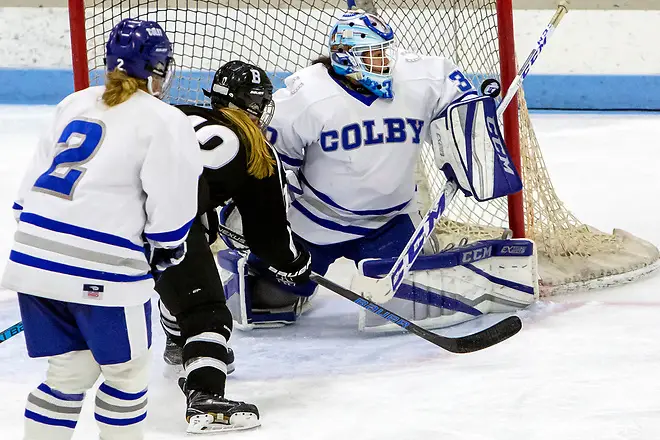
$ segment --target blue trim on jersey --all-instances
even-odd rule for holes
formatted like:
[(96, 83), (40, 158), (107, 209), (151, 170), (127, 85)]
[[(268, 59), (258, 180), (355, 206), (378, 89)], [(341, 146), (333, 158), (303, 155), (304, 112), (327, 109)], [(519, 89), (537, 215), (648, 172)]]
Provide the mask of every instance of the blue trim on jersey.
[(24, 414), (26, 419), (30, 419), (39, 423), (54, 426), (59, 426), (68, 428), (75, 429), (77, 422), (70, 420), (56, 419), (44, 416), (31, 411), (26, 409)]
[(167, 232), (153, 233), (149, 233), (145, 232), (144, 236), (151, 241), (161, 243), (165, 243), (176, 242), (180, 241), (185, 237), (189, 230), (194, 220), (194, 218), (176, 230)]
[(444, 117), (449, 106), (464, 99), (466, 97), (472, 95), (475, 97), (479, 96), (477, 92), (473, 90), (465, 93), (456, 99), (451, 102), (437, 115), (431, 118), (431, 122), (441, 118)]
[(147, 389), (137, 393), (127, 393), (112, 387), (108, 385), (105, 382), (100, 385), (99, 390), (112, 397), (123, 400), (137, 400), (146, 395)]
[(294, 167), (299, 167), (303, 164), (303, 160), (290, 157), (290, 156), (285, 155), (280, 152), (276, 152), (281, 160), (288, 165)]
[(353, 210), (343, 207), (335, 202), (327, 195), (311, 186), (302, 173), (299, 174), (300, 181), (312, 191), (315, 196), (325, 203), (331, 206), (356, 215), (381, 215), (393, 213), (401, 210), (407, 206), (410, 202), (410, 200), (396, 206), (388, 208), (368, 210)]
[(328, 74), (333, 81), (334, 81), (344, 90), (351, 96), (361, 102), (367, 106), (371, 106), (379, 97), (374, 94), (370, 95), (364, 95), (350, 88), (344, 84), (339, 80), (329, 73)]
[(136, 282), (152, 278), (151, 272), (141, 275), (127, 275), (82, 268), (35, 257), (16, 251), (12, 250), (10, 254), (10, 261), (20, 264), (48, 271), (84, 278), (116, 282)]
[(84, 401), (84, 393), (78, 394), (66, 394), (56, 390), (54, 390), (44, 383), (42, 383), (36, 388), (39, 390), (47, 394), (60, 400), (69, 401)]
[(95, 419), (100, 422), (108, 425), (119, 426), (126, 426), (136, 424), (144, 420), (147, 415), (147, 411), (145, 413), (133, 418), (123, 419), (119, 419), (102, 416), (95, 412)]
[(463, 266), (482, 276), (490, 281), (494, 283), (533, 295), (534, 291), (533, 287), (522, 284), (509, 280), (504, 279), (491, 275), (471, 264), (464, 264)]
[(300, 202), (296, 200), (290, 205), (294, 207), (306, 217), (312, 221), (327, 229), (346, 233), (356, 235), (364, 236), (373, 233), (377, 229), (372, 229), (355, 226), (347, 226), (325, 219), (318, 217), (305, 208)]
[(12, 209), (16, 210), (21, 211), (23, 210), (23, 206), (15, 202), (14, 202), (12, 206)]
[(54, 220), (32, 213), (22, 212), (19, 219), (20, 221), (34, 225), (44, 229), (75, 236), (111, 245), (125, 248), (144, 253), (144, 247), (135, 244), (128, 239), (103, 232), (85, 228)]

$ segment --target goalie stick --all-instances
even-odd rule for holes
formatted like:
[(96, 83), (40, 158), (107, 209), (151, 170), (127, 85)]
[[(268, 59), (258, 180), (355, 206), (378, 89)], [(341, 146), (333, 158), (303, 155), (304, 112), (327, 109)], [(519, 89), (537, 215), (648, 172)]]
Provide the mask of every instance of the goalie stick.
[[(432, 343), (437, 346), (453, 353), (469, 353), (484, 349), (503, 341), (518, 333), (522, 327), (522, 322), (518, 316), (510, 316), (479, 332), (461, 337), (451, 337), (439, 335), (414, 324), (383, 307), (378, 305), (354, 292), (339, 285), (318, 274), (312, 272), (310, 280), (347, 299), (369, 311), (397, 325), (403, 329)], [(244, 246), (248, 246), (246, 239), (241, 235), (220, 223), (218, 229), (219, 233)]]
[[(366, 292), (365, 296), (382, 304), (392, 298), (409, 272), (413, 264), (421, 252), (424, 244), (432, 233), (439, 219), (446, 207), (452, 200), (459, 188), (455, 182), (449, 181), (435, 199), (428, 211), (418, 226), (388, 274), (382, 278), (376, 279), (357, 274), (354, 278), (352, 287), (358, 287), (361, 292)], [(507, 107), (521, 86), (522, 82), (537, 59), (547, 40), (568, 10), (568, 1), (562, 0), (559, 4), (556, 12), (538, 40), (537, 47), (533, 49), (526, 61), (510, 85), (506, 95), (500, 103), (497, 109), (498, 120), (502, 116)], [(365, 8), (369, 7), (370, 0), (362, 0), (359, 6)], [(483, 93), (490, 85), (483, 84), (481, 88)], [(372, 4), (371, 8), (375, 11)]]
[(23, 330), (23, 325), (22, 321), (21, 321), (8, 328), (0, 333), (0, 343), (1, 343), (14, 336), (22, 332)]

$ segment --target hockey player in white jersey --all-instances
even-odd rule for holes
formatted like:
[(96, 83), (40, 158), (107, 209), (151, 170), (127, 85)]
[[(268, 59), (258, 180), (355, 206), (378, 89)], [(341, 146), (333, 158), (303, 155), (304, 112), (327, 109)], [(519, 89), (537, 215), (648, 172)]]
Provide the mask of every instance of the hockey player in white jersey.
[(171, 42), (156, 22), (125, 19), (111, 30), (106, 47), (107, 76), (105, 86), (88, 88), (68, 96), (57, 106), (53, 122), (42, 136), (14, 204), (19, 226), (1, 285), (17, 292), (30, 357), (48, 357), (47, 379), (28, 395), (25, 413), (25, 440), (64, 440), (72, 437), (83, 403), (84, 395), (102, 374), (103, 378), (95, 399), (95, 415), (103, 440), (142, 440), (142, 427), (147, 411), (147, 392), (151, 338), (151, 297), (154, 292), (153, 274), (178, 263), (185, 255), (185, 240), (196, 211), (197, 183), (202, 167), (196, 136), (185, 114), (158, 99), (166, 93), (173, 67)]
[[(464, 193), (482, 200), (501, 196), (521, 190), (520, 180), (506, 152), (497, 122), (494, 100), (489, 97), (480, 97), (464, 73), (450, 60), (396, 49), (393, 29), (377, 16), (360, 11), (348, 11), (336, 22), (329, 35), (329, 57), (323, 57), (284, 80), (286, 87), (274, 93), (275, 114), (268, 130), (270, 139), (288, 170), (288, 179), (293, 199), (288, 216), (292, 229), (311, 253), (313, 271), (324, 275), (330, 264), (342, 256), (357, 263), (365, 259), (398, 257), (416, 228), (410, 214), (416, 214), (414, 170), (423, 142), (439, 131), (431, 128), (449, 121), (449, 110), (458, 122), (444, 131), (450, 134), (441, 146), (435, 139), (437, 164), (451, 180), (458, 180)], [(249, 305), (282, 287), (274, 285), (258, 292), (250, 288), (256, 283), (245, 281), (246, 301), (236, 311), (247, 310), (249, 316), (241, 322), (246, 326), (293, 322), (301, 310), (301, 299), (312, 295), (316, 286), (312, 283), (289, 289), (299, 295), (290, 297), (287, 318), (282, 318), (283, 309), (256, 310)], [(430, 298), (428, 289), (423, 292), (399, 293), (390, 308), (407, 318), (421, 321), (457, 311), (439, 298)], [(521, 307), (533, 301), (532, 287), (506, 303)], [(472, 184), (485, 176), (493, 176), (485, 187), (490, 191), (475, 191)], [(458, 313), (464, 317), (474, 316), (479, 300), (469, 299), (470, 313)], [(469, 146), (466, 155), (458, 155), (460, 142)], [(487, 120), (495, 121), (487, 131), (484, 127)], [(387, 323), (379, 317), (374, 326)], [(483, 153), (483, 158), (471, 156)]]

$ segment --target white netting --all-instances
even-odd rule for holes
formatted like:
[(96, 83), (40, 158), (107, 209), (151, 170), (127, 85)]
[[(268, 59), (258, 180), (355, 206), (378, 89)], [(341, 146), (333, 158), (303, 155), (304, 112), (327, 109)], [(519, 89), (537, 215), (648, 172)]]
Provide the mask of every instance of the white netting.
[[(91, 84), (102, 83), (105, 39), (110, 30), (120, 19), (129, 17), (156, 20), (163, 26), (173, 42), (178, 71), (171, 93), (172, 103), (208, 104), (200, 90), (209, 86), (214, 71), (223, 63), (236, 58), (251, 62), (269, 71), (276, 87), (281, 86), (284, 77), (325, 53), (326, 35), (335, 18), (347, 7), (344, 1), (244, 0), (207, 1), (179, 0), (161, 1), (133, 0), (85, 1), (86, 32)], [(542, 157), (521, 91), (519, 101), (522, 172), (524, 184), (524, 214), (526, 235), (538, 243), (542, 292), (547, 294), (558, 290), (603, 285), (630, 279), (654, 268), (660, 255), (654, 246), (622, 231), (604, 234), (581, 223), (566, 209), (555, 193)], [(496, 0), (393, 0), (376, 2), (375, 6), (395, 30), (401, 45), (423, 53), (451, 57), (478, 85), (486, 78), (499, 78), (499, 60)], [(508, 224), (508, 206), (505, 198), (481, 204), (458, 195), (438, 227), (438, 233), (445, 242), (467, 236), (472, 240), (501, 235)], [(443, 186), (444, 180), (433, 164), (432, 154), (427, 145), (423, 150), (419, 168), (419, 183), (427, 201)]]

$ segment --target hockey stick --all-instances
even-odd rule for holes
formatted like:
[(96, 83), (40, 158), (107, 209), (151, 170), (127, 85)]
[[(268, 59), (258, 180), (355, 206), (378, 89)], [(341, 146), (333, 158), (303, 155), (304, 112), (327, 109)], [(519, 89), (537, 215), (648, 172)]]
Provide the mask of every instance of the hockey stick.
[[(376, 304), (352, 291), (341, 286), (316, 273), (312, 272), (310, 276), (311, 281), (336, 293), (369, 311), (430, 342), (439, 347), (454, 353), (469, 353), (487, 348), (505, 340), (519, 332), (522, 327), (522, 321), (516, 316), (510, 316), (479, 332), (461, 337), (453, 337), (441, 336), (414, 324), (383, 307)], [(220, 223), (218, 229), (219, 233), (244, 246), (248, 246), (246, 239), (241, 235)]]
[[(455, 182), (448, 181), (442, 192), (436, 197), (429, 210), (418, 226), (388, 274), (384, 277), (377, 279), (358, 274), (354, 278), (352, 287), (356, 287), (361, 292), (365, 292), (367, 297), (374, 300), (378, 303), (383, 303), (392, 298), (409, 272), (413, 264), (421, 252), (424, 244), (433, 231), (440, 216), (456, 194), (458, 187)], [(527, 75), (537, 59), (547, 40), (568, 10), (566, 0), (562, 0), (559, 5), (555, 14), (541, 35), (537, 47), (533, 49), (528, 58), (512, 82), (505, 96), (497, 108), (497, 118), (501, 117), (514, 96), (520, 88), (523, 80)]]
[(23, 330), (23, 325), (22, 321), (21, 321), (8, 328), (1, 333), (0, 334), (0, 343), (1, 343), (14, 336), (22, 332)]
[[(554, 15), (549, 23), (542, 33), (537, 43), (537, 47), (533, 49), (513, 80), (505, 96), (502, 100), (498, 108), (498, 118), (503, 112), (512, 100), (519, 89), (523, 81), (527, 76), (533, 64), (535, 63), (544, 47), (546, 46), (548, 38), (552, 35), (564, 16), (568, 11), (569, 0), (561, 0)], [(502, 110), (500, 113), (500, 107)]]

